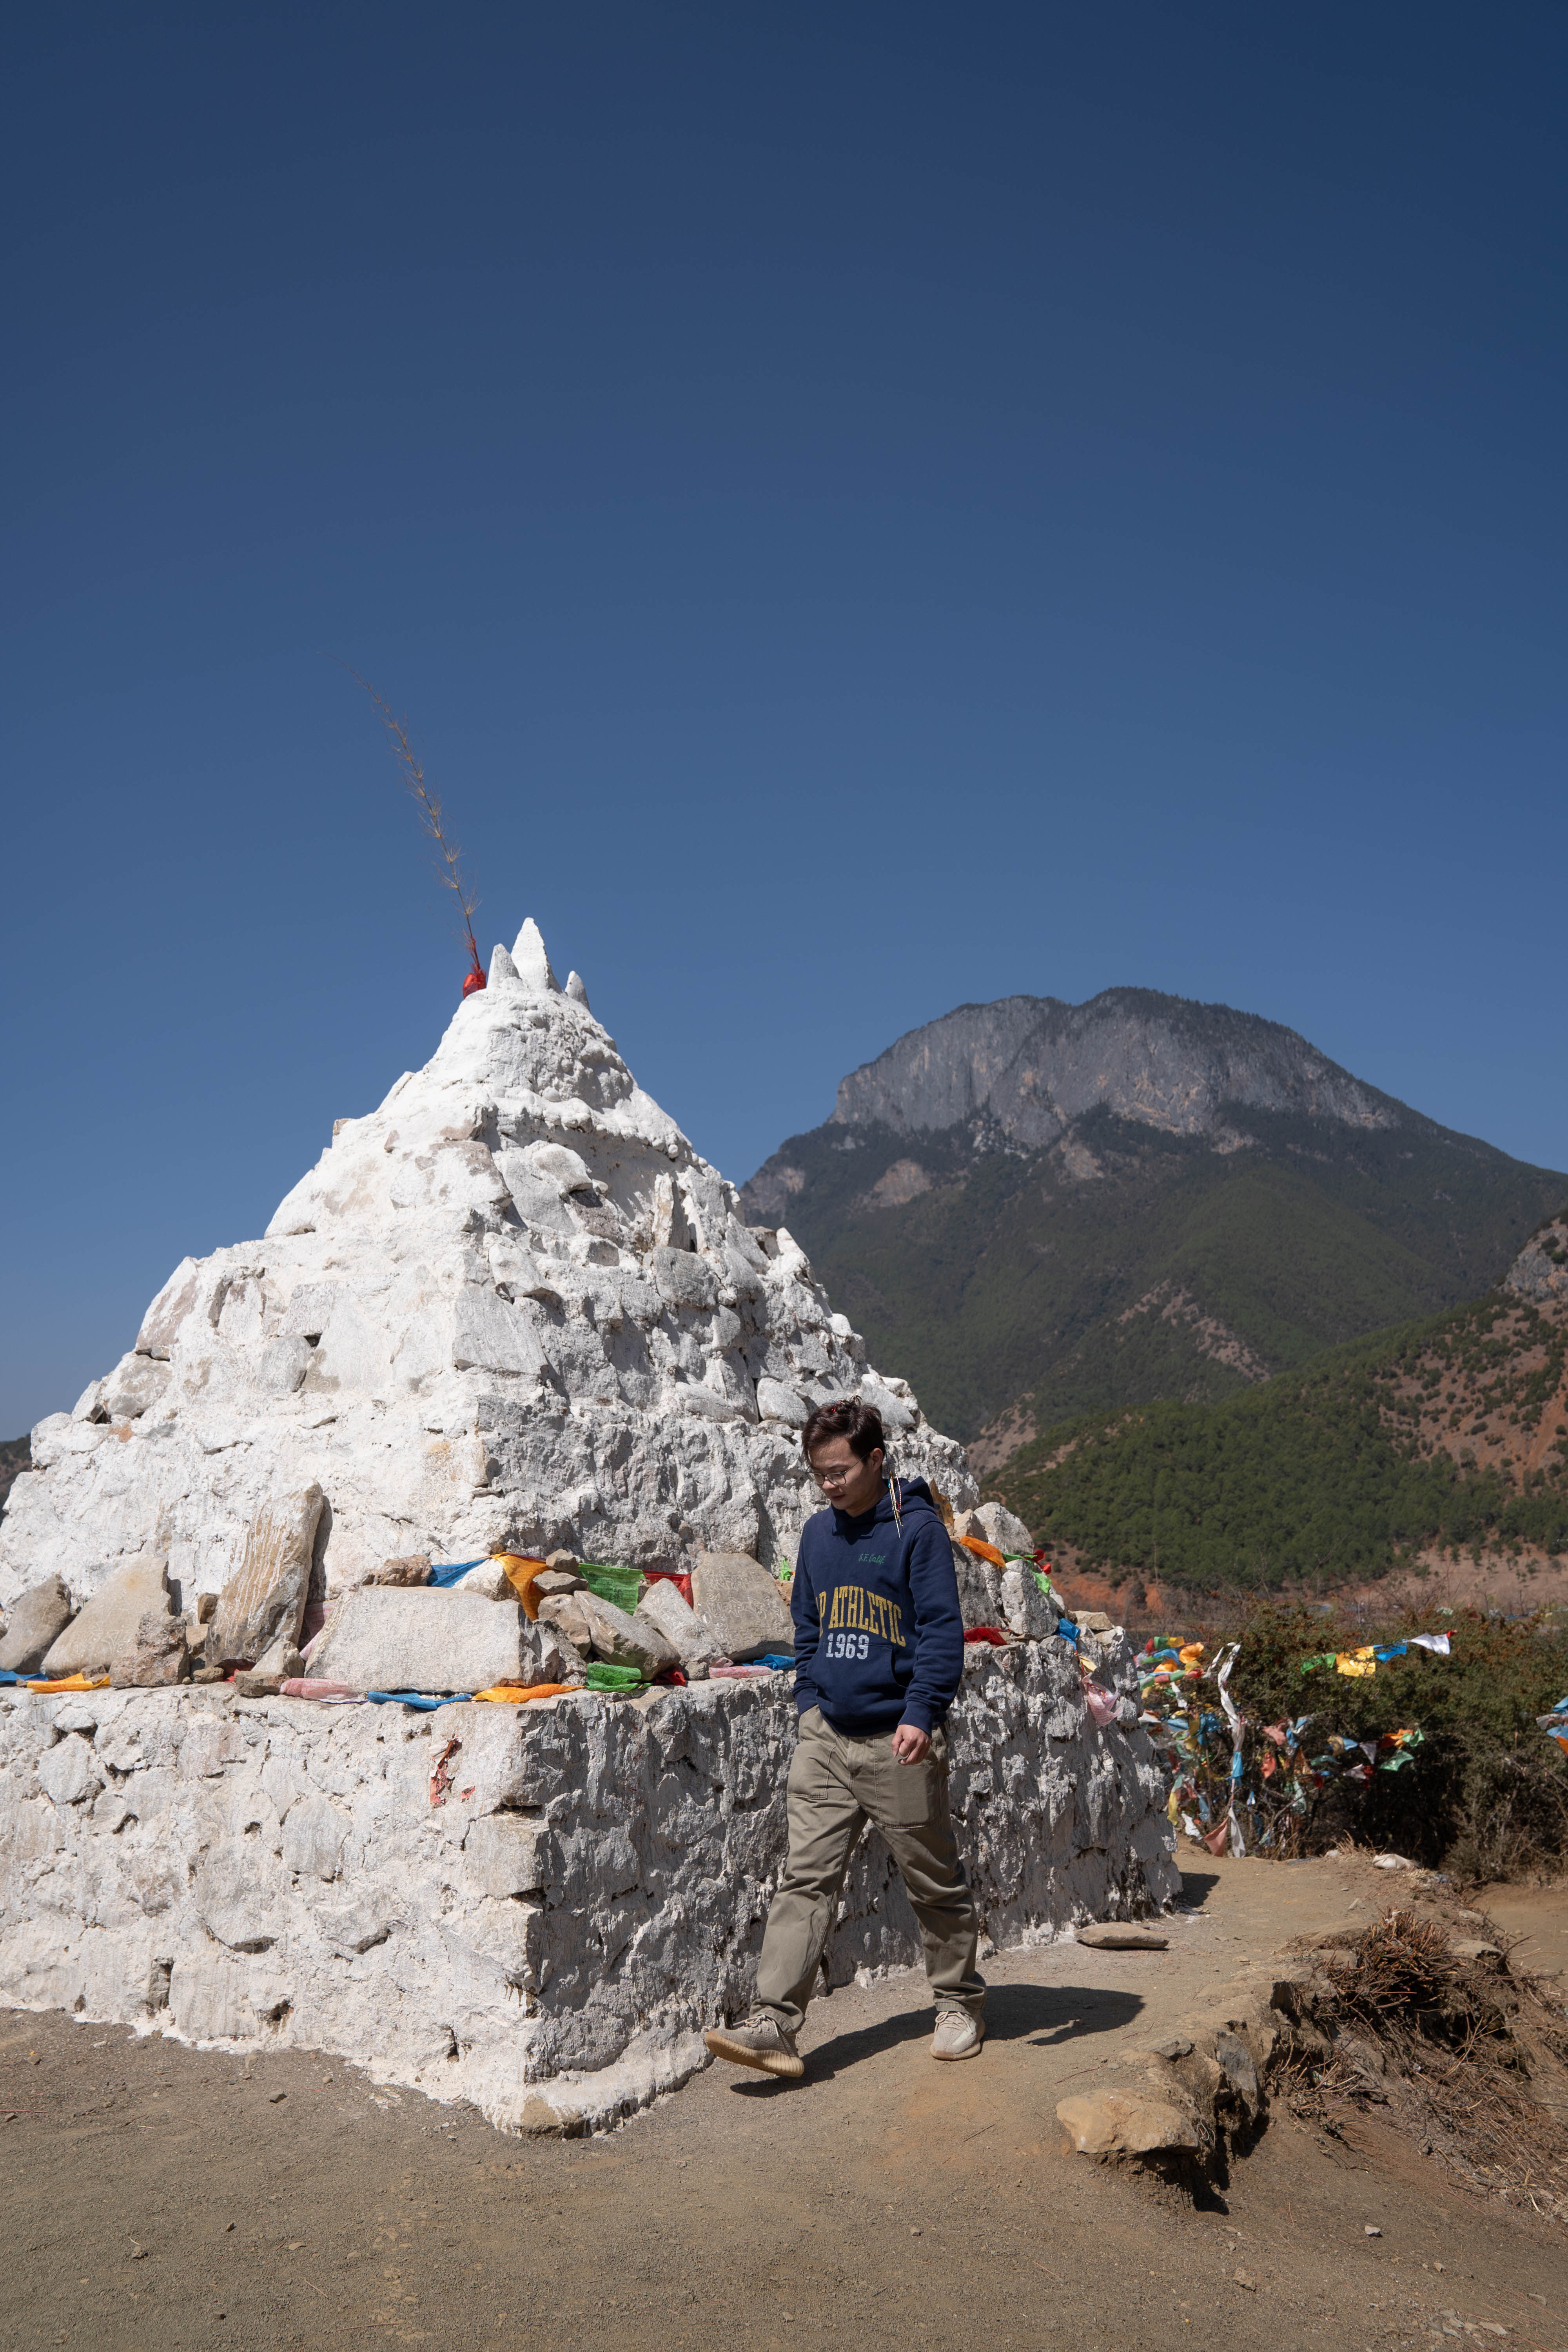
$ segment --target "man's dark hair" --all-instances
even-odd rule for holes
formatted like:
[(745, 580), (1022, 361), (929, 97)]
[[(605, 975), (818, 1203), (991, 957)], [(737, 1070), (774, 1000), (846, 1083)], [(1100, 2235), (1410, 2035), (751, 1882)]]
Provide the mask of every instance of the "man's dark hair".
[(886, 1461), (887, 1442), (881, 1417), (877, 1410), (856, 1397), (840, 1397), (814, 1409), (801, 1433), (802, 1448), (809, 1464), (814, 1448), (836, 1438), (846, 1437), (858, 1460), (867, 1463), (872, 1451), (881, 1447)]

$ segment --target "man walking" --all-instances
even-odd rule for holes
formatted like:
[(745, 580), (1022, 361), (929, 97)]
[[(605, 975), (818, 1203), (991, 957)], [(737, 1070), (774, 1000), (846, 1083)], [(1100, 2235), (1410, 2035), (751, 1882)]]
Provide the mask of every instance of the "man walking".
[(982, 2047), (984, 1985), (975, 1968), (979, 1922), (956, 1848), (950, 1817), (944, 1716), (962, 1678), (964, 1638), (950, 1540), (924, 1480), (890, 1481), (885, 1474), (886, 1440), (879, 1413), (855, 1398), (818, 1407), (801, 1433), (806, 1459), (829, 1507), (810, 1517), (803, 1533), (793, 1585), (798, 1739), (788, 1779), (788, 1862), (769, 1916), (757, 1971), (755, 2009), (742, 2024), (704, 2035), (713, 2054), (772, 2074), (798, 2078), (805, 2070), (795, 2044), (826, 1942), (848, 1860), (868, 1817), (887, 1840), (916, 1916), (938, 2013), (931, 2054), (944, 2061), (972, 2057)]

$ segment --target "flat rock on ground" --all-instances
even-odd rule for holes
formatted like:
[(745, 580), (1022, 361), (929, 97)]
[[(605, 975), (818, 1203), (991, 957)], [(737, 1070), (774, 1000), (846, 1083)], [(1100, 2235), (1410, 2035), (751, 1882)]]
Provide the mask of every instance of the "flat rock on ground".
[(148, 1613), (169, 1613), (166, 1559), (162, 1555), (146, 1555), (127, 1563), (95, 1594), (52, 1644), (43, 1663), (43, 1672), (51, 1677), (129, 1664), (136, 1656), (141, 1622)]
[(710, 1635), (715, 1654), (741, 1662), (770, 1651), (794, 1651), (794, 1626), (789, 1608), (773, 1575), (752, 1557), (738, 1554), (700, 1553), (692, 1570), (693, 1604)]
[(1074, 1930), (1079, 1944), (1100, 1949), (1162, 1951), (1167, 1948), (1170, 1937), (1159, 1928), (1145, 1927), (1138, 1923), (1105, 1922), (1087, 1925)]
[[(8, 2223), (0, 2344), (117, 2347), (309, 2345), (324, 2352), (362, 2352), (368, 2343), (671, 2347), (673, 2352), (801, 2352), (804, 2347), (1142, 2347), (1156, 2352), (1361, 2352), (1363, 2347), (1491, 2342), (1555, 2350), (1568, 2344), (1568, 2268), (1560, 2234), (1446, 2187), (1434, 2165), (1369, 2120), (1334, 2141), (1278, 2110), (1266, 2137), (1199, 2209), (1068, 2151), (1054, 2106), (1096, 2084), (1105, 2060), (1148, 2049), (1282, 1943), (1364, 1917), (1372, 1872), (1330, 1861), (1287, 1866), (1199, 1857), (1164, 1958), (1091, 1950), (1070, 1941), (987, 1960), (989, 2036), (981, 2057), (958, 2066), (931, 2063), (930, 1998), (917, 1971), (814, 2001), (801, 2040), (808, 2075), (796, 2086), (717, 2065), (614, 2134), (567, 2140), (506, 2138), (460, 2105), (441, 2105), (303, 2051), (245, 2058), (47, 2013), (0, 2012), (0, 2179)], [(1531, 1927), (1552, 1965), (1568, 1958), (1562, 1890), (1507, 1890), (1485, 1902), (1500, 1927)]]

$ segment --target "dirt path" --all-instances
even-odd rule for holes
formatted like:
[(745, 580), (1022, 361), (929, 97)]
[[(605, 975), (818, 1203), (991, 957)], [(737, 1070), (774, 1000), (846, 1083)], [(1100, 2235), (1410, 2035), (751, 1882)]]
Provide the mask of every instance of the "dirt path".
[[(1332, 1860), (1293, 1865), (1217, 1863), (1193, 1875), (1166, 1954), (1113, 1954), (1067, 1944), (991, 1960), (990, 2042), (977, 2062), (933, 2065), (921, 1979), (907, 1977), (818, 2003), (807, 2024), (808, 2079), (790, 2087), (718, 2067), (613, 2136), (569, 2144), (505, 2139), (470, 2114), (378, 2089), (343, 2063), (291, 2053), (247, 2062), (50, 2016), (0, 2011), (0, 2159), (6, 2240), (0, 2344), (184, 2352), (184, 2347), (404, 2344), (794, 2347), (816, 2341), (963, 2352), (1056, 2339), (1075, 2345), (1360, 2352), (1394, 2342), (1447, 2345), (1468, 2326), (1549, 2352), (1568, 2348), (1568, 2243), (1448, 2189), (1410, 2146), (1368, 2126), (1342, 2147), (1282, 2115), (1208, 2210), (1065, 2155), (1053, 2107), (1117, 2052), (1147, 2045), (1248, 1960), (1269, 1957), (1292, 1937), (1367, 1918), (1388, 1901), (1388, 1875)], [(1521, 1896), (1537, 1937), (1562, 1933), (1563, 1898)]]

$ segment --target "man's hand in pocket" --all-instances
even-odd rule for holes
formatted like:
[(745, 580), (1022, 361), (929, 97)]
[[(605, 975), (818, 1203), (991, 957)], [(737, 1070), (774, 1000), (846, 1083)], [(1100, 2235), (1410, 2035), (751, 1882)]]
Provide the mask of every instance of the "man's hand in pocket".
[(891, 1738), (891, 1747), (900, 1763), (913, 1765), (921, 1763), (929, 1752), (931, 1743), (930, 1734), (910, 1723), (900, 1724)]

